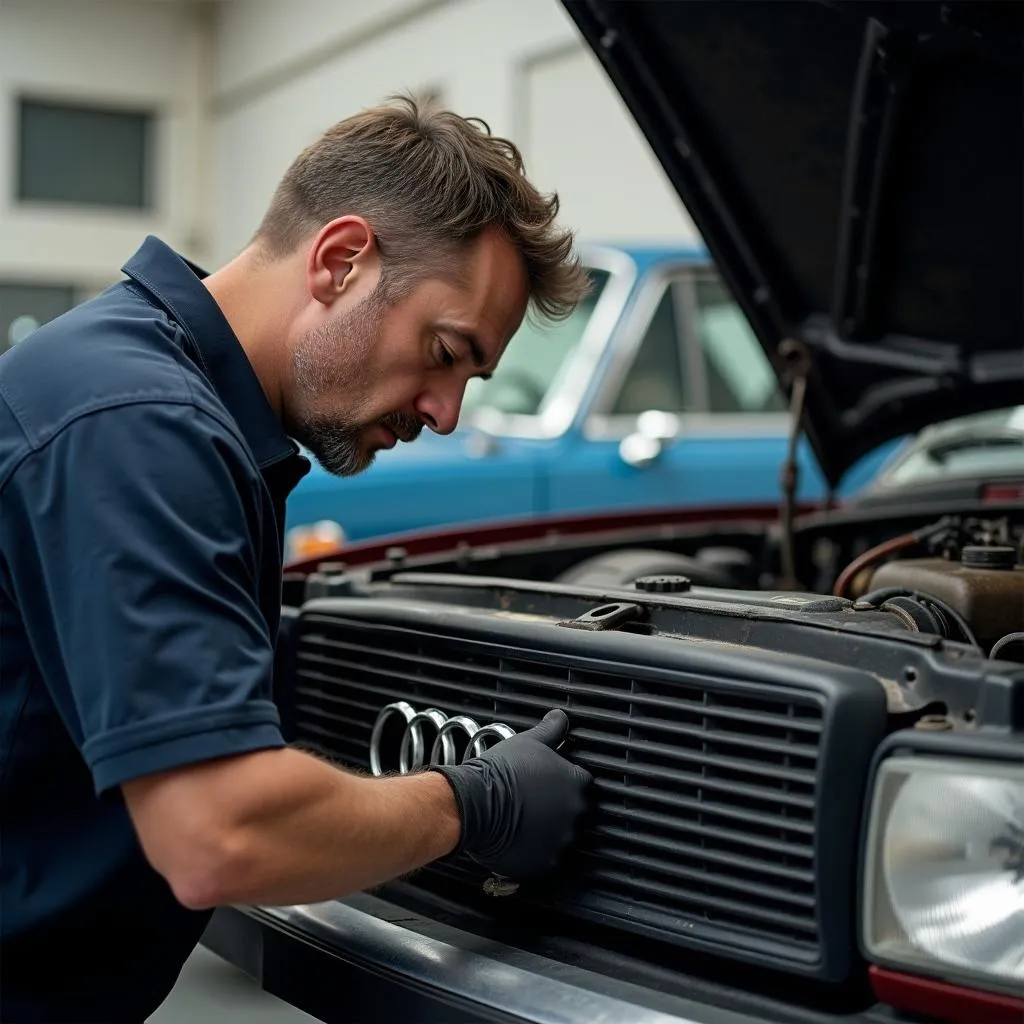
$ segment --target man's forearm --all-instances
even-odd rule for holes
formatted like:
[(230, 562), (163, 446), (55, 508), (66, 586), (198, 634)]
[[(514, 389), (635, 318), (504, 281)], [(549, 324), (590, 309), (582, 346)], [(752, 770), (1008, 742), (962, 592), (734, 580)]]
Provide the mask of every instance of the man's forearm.
[(278, 905), (319, 901), (362, 890), (409, 872), (451, 852), (459, 839), (459, 820), (453, 793), (444, 778), (434, 773), (378, 779), (345, 772), (297, 751), (281, 751), (280, 777), (266, 780), (265, 798), (253, 806), (251, 819), (238, 823), (239, 853), (231, 869), (234, 878), (226, 881), (227, 890), (238, 889), (226, 902)]
[[(164, 782), (162, 794), (139, 814), (133, 813), (151, 861), (168, 879), (180, 901), (196, 909), (225, 904), (281, 905), (322, 901), (365, 889), (414, 870), (450, 852), (458, 842), (460, 825), (453, 793), (446, 779), (435, 773), (380, 779), (345, 772), (304, 753), (284, 748), (197, 767)], [(171, 837), (161, 828), (159, 844), (146, 841), (145, 817), (164, 812), (164, 824), (176, 817), (181, 824), (179, 834)]]
[(539, 723), (460, 763), (407, 777), (372, 778), (345, 772), (302, 752), (285, 748), (220, 759), (127, 782), (122, 786), (128, 810), (149, 862), (169, 883), (182, 904), (198, 909), (233, 903), (276, 905), (324, 901), (373, 886), (407, 873), (451, 852), (459, 843), (485, 869), (519, 880), (552, 870), (572, 839), (585, 808), (592, 775), (556, 752), (568, 733), (569, 719), (563, 710), (551, 709)]

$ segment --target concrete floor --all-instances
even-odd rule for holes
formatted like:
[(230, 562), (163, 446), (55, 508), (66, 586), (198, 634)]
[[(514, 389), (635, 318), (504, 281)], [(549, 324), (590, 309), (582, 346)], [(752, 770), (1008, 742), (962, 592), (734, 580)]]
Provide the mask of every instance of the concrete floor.
[(200, 945), (186, 963), (175, 987), (156, 1013), (148, 1018), (147, 1024), (203, 1024), (214, 1021), (218, 1024), (319, 1024), (318, 1019), (293, 1008), (277, 998), (266, 993), (250, 977)]

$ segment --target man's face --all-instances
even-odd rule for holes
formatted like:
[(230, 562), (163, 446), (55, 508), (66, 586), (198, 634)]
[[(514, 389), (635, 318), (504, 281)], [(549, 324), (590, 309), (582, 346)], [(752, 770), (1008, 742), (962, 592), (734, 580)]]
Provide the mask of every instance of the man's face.
[(329, 473), (351, 476), (370, 467), (378, 450), (414, 440), (425, 425), (439, 434), (449, 433), (456, 428), (467, 381), (493, 371), (508, 342), (521, 323), (528, 298), (528, 285), (521, 258), (509, 241), (496, 232), (487, 232), (474, 242), (460, 266), (459, 280), (428, 277), (392, 304), (379, 288), (343, 306), (299, 337), (292, 351), (292, 378), (286, 391), (285, 424), (294, 438), (306, 447)]

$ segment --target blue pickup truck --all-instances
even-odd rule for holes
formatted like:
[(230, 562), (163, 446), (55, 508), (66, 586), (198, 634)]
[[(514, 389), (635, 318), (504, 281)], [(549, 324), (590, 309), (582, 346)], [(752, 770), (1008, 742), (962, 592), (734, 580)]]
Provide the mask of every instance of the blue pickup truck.
[[(788, 412), (774, 372), (736, 303), (725, 290), (703, 246), (666, 248), (590, 245), (579, 248), (594, 283), (589, 297), (566, 322), (541, 328), (525, 321), (491, 380), (471, 382), (458, 431), (447, 438), (425, 432), (416, 444), (381, 453), (370, 469), (358, 477), (337, 480), (315, 465), (288, 502), (288, 557), (312, 556), (338, 543), (446, 524), (536, 515), (774, 500), (779, 495), (779, 471), (787, 446)], [(827, 487), (807, 444), (800, 442), (800, 499), (823, 498)], [(843, 493), (852, 492), (874, 475), (890, 447), (875, 451), (844, 479)]]

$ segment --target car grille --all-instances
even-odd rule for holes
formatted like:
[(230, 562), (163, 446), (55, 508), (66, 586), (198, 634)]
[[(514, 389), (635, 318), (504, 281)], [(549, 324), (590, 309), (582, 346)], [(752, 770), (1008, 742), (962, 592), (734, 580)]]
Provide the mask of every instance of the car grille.
[[(553, 705), (569, 709), (572, 723), (568, 755), (595, 774), (597, 807), (558, 886), (547, 886), (545, 899), (552, 909), (675, 944), (701, 942), (727, 954), (745, 950), (771, 962), (802, 966), (807, 974), (820, 955), (821, 929), (815, 896), (815, 797), (826, 700), (817, 693), (776, 693), (767, 685), (736, 683), (631, 665), (608, 665), (549, 650), (509, 649), (509, 645), (447, 636), (424, 629), (375, 624), (308, 612), (296, 647), (297, 673), (287, 704), (292, 739), (353, 767), (368, 768), (371, 728), (381, 707), (396, 700), (472, 716), (481, 724), (503, 721), (518, 731), (532, 726)], [(479, 886), (481, 876), (469, 859), (456, 858), (427, 869)]]

